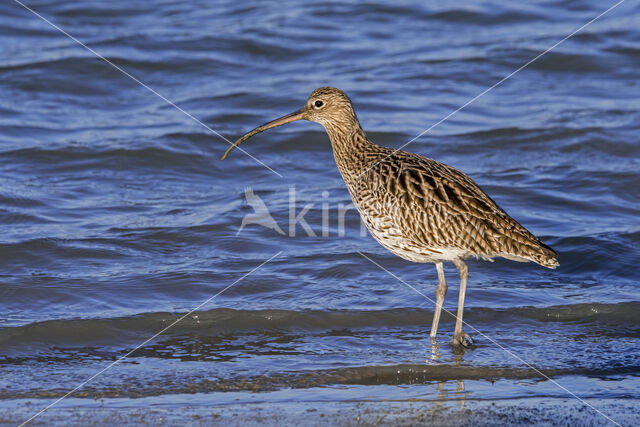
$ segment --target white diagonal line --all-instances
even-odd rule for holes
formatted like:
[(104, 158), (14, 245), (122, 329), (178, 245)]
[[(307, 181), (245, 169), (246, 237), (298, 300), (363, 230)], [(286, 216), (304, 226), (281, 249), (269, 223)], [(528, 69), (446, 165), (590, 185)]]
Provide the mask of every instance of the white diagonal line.
[[(496, 341), (462, 319), (460, 319), (462, 323), (472, 329), (480, 335), (485, 338), (505, 352), (519, 361), (572, 396), (582, 403), (595, 411), (614, 424), (620, 426), (621, 425), (574, 393), (527, 362), (519, 356), (503, 346)], [(363, 253), (358, 251), (360, 255), (417, 293), (426, 299), (435, 304), (435, 301), (427, 296), (422, 292), (393, 273)], [(449, 311), (443, 307), (442, 310), (447, 313), (458, 319), (457, 315)]]
[(451, 112), (443, 118), (422, 132), (382, 159), (375, 162), (364, 171), (360, 173), (356, 179), (361, 177), (378, 164), (383, 161), (394, 155), (413, 142), (463, 109), (519, 72), (579, 32), (591, 24), (623, 3), (626, 0), (621, 0), (574, 31), (523, 65), (477, 95), (455, 110)]
[[(213, 133), (223, 139), (231, 145), (234, 143), (210, 127), (182, 108), (149, 86), (132, 75), (128, 72), (99, 53), (40, 14), (19, 0), (13, 0), (18, 4), (38, 17), (60, 32), (74, 41), (96, 56), (104, 61), (160, 98), (164, 101), (190, 118), (194, 121)], [(241, 151), (252, 159), (272, 172), (282, 178), (282, 175), (240, 147), (236, 147)]]
[(282, 250), (248, 272), (238, 279), (200, 304), (196, 307), (176, 320), (172, 323), (161, 330), (119, 358), (108, 365), (104, 368), (81, 383), (73, 389), (47, 406), (31, 417), (19, 425), (22, 427), (76, 391), (97, 377), (117, 364), (148, 343), (199, 309), (227, 290), (241, 281), (263, 266), (271, 261), (282, 253)]

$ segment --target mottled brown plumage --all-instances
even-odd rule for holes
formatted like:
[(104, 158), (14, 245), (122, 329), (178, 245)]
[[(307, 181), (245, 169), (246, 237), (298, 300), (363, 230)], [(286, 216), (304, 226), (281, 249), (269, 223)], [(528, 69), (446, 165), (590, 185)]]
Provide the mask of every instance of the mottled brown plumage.
[(352, 199), (373, 237), (384, 247), (393, 253), (410, 261), (435, 263), (438, 273), (439, 283), (436, 289), (436, 308), (430, 337), (435, 340), (442, 305), (447, 288), (442, 265), (443, 261), (452, 261), (459, 271), (461, 279), (458, 313), (453, 343), (467, 346), (472, 343), (471, 338), (462, 331), (462, 316), (468, 272), (464, 259), (474, 257), (490, 260), (497, 256), (519, 261), (532, 261), (549, 268), (558, 267), (556, 253), (508, 215), (468, 176), (454, 168), (416, 154), (380, 146), (369, 141), (359, 123), (350, 100), (344, 92), (329, 86), (313, 90), (304, 108), (260, 127), (239, 139), (225, 154), (224, 159), (231, 149), (255, 134), (270, 128), (301, 119), (318, 122), (324, 126), (330, 138), (336, 163)]

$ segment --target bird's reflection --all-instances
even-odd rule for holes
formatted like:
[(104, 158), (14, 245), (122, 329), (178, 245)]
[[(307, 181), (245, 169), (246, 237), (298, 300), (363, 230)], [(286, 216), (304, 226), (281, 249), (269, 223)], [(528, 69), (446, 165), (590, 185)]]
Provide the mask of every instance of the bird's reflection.
[[(451, 381), (438, 381), (436, 385), (437, 394), (434, 405), (433, 410), (437, 411), (444, 408), (445, 402), (455, 400), (459, 409), (464, 409), (467, 395), (465, 388), (465, 384), (464, 379), (459, 378), (455, 380), (456, 382), (456, 386), (455, 393), (451, 394), (451, 388), (446, 387), (447, 382), (453, 382)], [(442, 352), (443, 348), (435, 339), (431, 339), (430, 346), (430, 352), (428, 362), (442, 362), (443, 356)], [(462, 366), (464, 361), (465, 348), (460, 351), (455, 351), (461, 347), (459, 346), (453, 346), (453, 354), (452, 361), (455, 366)]]
[(464, 410), (465, 408), (466, 399), (465, 384), (463, 379), (456, 379), (456, 389), (454, 393), (451, 392), (451, 387), (447, 388), (446, 384), (452, 381), (439, 381), (436, 386), (437, 394), (432, 411), (435, 412), (446, 409), (445, 404), (451, 401), (455, 401), (459, 410)]
[[(466, 399), (465, 384), (463, 379), (457, 379), (456, 400), (460, 409), (464, 408)], [(454, 359), (456, 366), (462, 365), (464, 352), (463, 350), (462, 354), (458, 354), (454, 356)], [(458, 347), (460, 346), (455, 346)]]
[(438, 344), (435, 338), (431, 338), (431, 346), (430, 344), (431, 353), (430, 360), (433, 362), (437, 362), (441, 360), (442, 354), (440, 350), (440, 344)]

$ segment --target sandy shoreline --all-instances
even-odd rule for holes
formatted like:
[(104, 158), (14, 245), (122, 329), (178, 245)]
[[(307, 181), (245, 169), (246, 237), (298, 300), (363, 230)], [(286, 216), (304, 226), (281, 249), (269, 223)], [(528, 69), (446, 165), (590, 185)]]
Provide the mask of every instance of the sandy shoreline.
[[(71, 398), (50, 409), (32, 421), (29, 425), (194, 425), (281, 425), (286, 424), (309, 425), (414, 425), (423, 424), (449, 426), (480, 425), (615, 425), (611, 420), (573, 398), (541, 397), (502, 399), (488, 399), (448, 398), (436, 401), (411, 399), (407, 400), (366, 400), (340, 401), (324, 400), (325, 394), (319, 389), (316, 401), (282, 401), (265, 399), (265, 393), (243, 393), (245, 399), (235, 398), (236, 403), (217, 404), (216, 394), (174, 395), (137, 399), (87, 399)], [(587, 402), (622, 425), (638, 425), (640, 418), (637, 399), (604, 399), (590, 398)], [(33, 415), (49, 401), (27, 400), (13, 400), (0, 403), (0, 425), (18, 425)]]

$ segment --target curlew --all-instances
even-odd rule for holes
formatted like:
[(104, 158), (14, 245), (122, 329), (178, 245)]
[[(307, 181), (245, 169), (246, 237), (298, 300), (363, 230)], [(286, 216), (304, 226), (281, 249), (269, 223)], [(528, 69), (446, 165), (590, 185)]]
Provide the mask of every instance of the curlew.
[(447, 287), (443, 267), (444, 261), (451, 261), (460, 273), (460, 284), (456, 323), (452, 343), (467, 347), (473, 344), (472, 338), (463, 331), (462, 323), (465, 295), (469, 274), (465, 259), (472, 257), (492, 260), (495, 256), (525, 262), (531, 261), (548, 268), (558, 267), (557, 254), (506, 213), (467, 175), (452, 167), (420, 155), (377, 145), (368, 140), (361, 126), (348, 96), (338, 88), (322, 87), (312, 92), (303, 108), (258, 127), (240, 138), (222, 156), (223, 161), (233, 148), (254, 135), (268, 129), (298, 120), (307, 120), (322, 124), (331, 140), (335, 161), (353, 201), (372, 236), (385, 248), (396, 255), (413, 262), (434, 263), (437, 271), (436, 303), (430, 336), (434, 343)]

